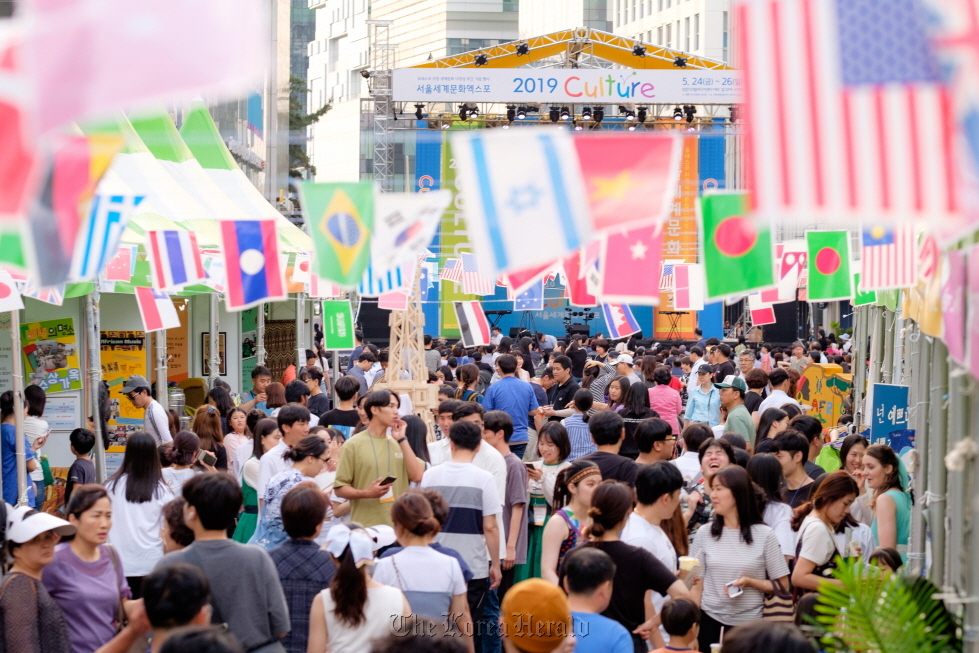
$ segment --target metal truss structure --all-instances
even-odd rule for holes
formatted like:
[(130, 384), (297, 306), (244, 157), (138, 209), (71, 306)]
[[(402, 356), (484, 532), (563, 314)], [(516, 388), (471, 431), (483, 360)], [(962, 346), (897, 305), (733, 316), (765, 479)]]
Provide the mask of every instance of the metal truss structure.
[(394, 52), (395, 46), (389, 43), (390, 27), (393, 21), (387, 20), (366, 20), (370, 38), (371, 65), (370, 78), (372, 82), (371, 91), (374, 101), (373, 129), (374, 133), (373, 164), (373, 178), (380, 192), (391, 192), (394, 154), (391, 133), (395, 119), (392, 91), (392, 73), (395, 61)]

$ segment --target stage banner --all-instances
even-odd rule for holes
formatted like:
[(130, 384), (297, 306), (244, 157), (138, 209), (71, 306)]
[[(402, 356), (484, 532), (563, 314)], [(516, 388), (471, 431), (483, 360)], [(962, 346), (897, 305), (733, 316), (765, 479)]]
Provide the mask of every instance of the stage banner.
[[(439, 267), (442, 268), (448, 258), (461, 258), (462, 251), (471, 251), (462, 208), (462, 201), (456, 185), (456, 165), (448, 138), (442, 142), (442, 151), (441, 188), (453, 192), (453, 199), (443, 215), (440, 227)], [(462, 285), (450, 282), (440, 281), (440, 303), (442, 307), (438, 335), (448, 338), (460, 338), (460, 331), (455, 312), (450, 303), (458, 301), (469, 301), (480, 298), (473, 295), (462, 292)]]
[[(681, 169), (671, 213), (664, 223), (663, 234), (662, 260), (696, 264), (698, 255), (696, 204), (699, 194), (700, 180), (698, 138), (687, 136), (684, 141), (680, 165)], [(674, 331), (670, 316), (662, 313), (675, 311), (674, 290), (661, 292), (659, 305), (654, 311), (654, 338), (661, 341), (669, 338), (696, 339), (694, 332), (696, 325), (697, 312), (693, 311), (679, 317)]]
[(25, 382), (40, 386), (47, 394), (82, 389), (82, 375), (80, 367), (78, 348), (75, 337), (73, 318), (58, 319), (21, 325), (21, 343), (25, 367)]
[[(130, 374), (146, 376), (147, 372), (145, 345), (145, 333), (141, 331), (101, 331), (101, 358), (102, 378), (109, 386), (110, 410), (109, 428), (110, 452), (117, 446), (124, 447), (131, 434), (142, 429), (144, 410), (137, 407), (120, 392)], [(121, 453), (124, 449), (120, 449), (114, 453)]]
[(401, 68), (393, 70), (393, 100), (401, 102), (482, 102), (606, 104), (732, 104), (741, 102), (741, 79), (738, 70), (706, 70), (648, 69), (642, 70), (614, 69), (550, 69)]
[[(415, 179), (415, 192), (424, 193), (441, 189), (442, 136), (441, 130), (432, 130), (417, 129), (416, 134)], [(439, 284), (435, 283), (438, 275), (438, 257), (441, 246), (441, 222), (428, 249), (435, 257), (426, 261), (422, 275), (422, 309), (425, 321), (425, 333), (434, 334), (438, 332), (440, 307), (439, 300)]]

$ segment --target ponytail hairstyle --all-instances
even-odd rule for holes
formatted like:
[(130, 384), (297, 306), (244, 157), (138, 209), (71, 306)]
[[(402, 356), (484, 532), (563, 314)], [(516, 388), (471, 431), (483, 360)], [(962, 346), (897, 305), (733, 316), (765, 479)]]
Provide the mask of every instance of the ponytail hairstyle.
[(276, 420), (267, 417), (259, 420), (252, 429), (253, 437), (253, 456), (260, 460), (264, 452), (263, 440), (278, 429), (278, 424)]
[(569, 504), (572, 496), (569, 486), (573, 483), (576, 487), (582, 476), (572, 483), (572, 480), (581, 472), (587, 470), (591, 467), (595, 467), (597, 473), (601, 474), (596, 465), (592, 462), (579, 458), (572, 462), (570, 465), (559, 472), (556, 478), (552, 503), (553, 510), (557, 510), (564, 507)]
[(592, 518), (592, 523), (584, 529), (583, 533), (585, 537), (590, 539), (599, 538), (625, 521), (635, 505), (634, 489), (624, 483), (612, 480), (605, 480), (594, 492), (591, 506), (588, 511), (588, 515)]
[(859, 497), (859, 487), (848, 472), (841, 469), (827, 475), (820, 483), (812, 499), (794, 510), (792, 524), (793, 530), (798, 531), (804, 519), (814, 510), (821, 510), (833, 503), (853, 494), (854, 498)]
[(282, 458), (288, 461), (299, 462), (308, 457), (320, 457), (327, 449), (328, 445), (325, 440), (317, 435), (303, 437), (294, 447), (286, 450), (282, 455)]
[(593, 398), (589, 390), (585, 389), (579, 389), (575, 394), (573, 398), (573, 404), (575, 409), (583, 413), (582, 420), (587, 424), (589, 417), (588, 411), (593, 407)]
[(883, 467), (892, 466), (892, 471), (886, 478), (882, 487), (876, 489), (871, 504), (871, 508), (875, 507), (876, 501), (881, 495), (892, 489), (897, 489), (901, 491), (907, 491), (907, 488), (903, 486), (900, 473), (900, 460), (892, 448), (886, 445), (876, 444), (868, 447), (864, 453), (864, 457), (870, 456), (880, 463)]
[(412, 489), (405, 492), (396, 500), (391, 509), (391, 516), (394, 523), (413, 535), (419, 536), (436, 535), (440, 530), (440, 523), (435, 517), (430, 502), (421, 491)]
[(171, 446), (167, 451), (165, 455), (170, 464), (183, 466), (190, 465), (195, 461), (198, 452), (201, 448), (200, 439), (196, 434), (190, 431), (180, 431), (174, 439)]
[[(365, 622), (364, 607), (368, 599), (367, 582), (367, 574), (358, 565), (352, 546), (348, 543), (338, 557), (330, 551), (337, 563), (337, 568), (329, 587), (335, 605), (334, 613), (341, 622), (350, 627), (358, 627)], [(367, 537), (360, 525), (354, 522), (347, 524), (338, 524), (335, 528), (348, 528), (352, 531), (359, 531)], [(354, 533), (351, 532), (349, 537), (353, 538)]]
[(259, 409), (253, 409), (247, 413), (246, 420), (246, 434), (253, 438), (256, 430), (257, 423), (263, 419), (269, 419), (265, 412)]
[(224, 444), (224, 429), (222, 428), (220, 411), (215, 407), (205, 404), (197, 409), (190, 429), (200, 438), (200, 446), (203, 450), (217, 453), (218, 447)]

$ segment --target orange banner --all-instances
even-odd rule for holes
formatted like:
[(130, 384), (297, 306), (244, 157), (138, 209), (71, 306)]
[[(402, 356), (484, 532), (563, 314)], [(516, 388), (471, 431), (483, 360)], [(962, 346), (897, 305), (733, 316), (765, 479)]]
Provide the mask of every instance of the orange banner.
[[(698, 232), (696, 216), (696, 204), (699, 194), (699, 138), (692, 136), (686, 136), (684, 142), (680, 173), (672, 210), (664, 225), (662, 258), (664, 262), (671, 261), (691, 263), (697, 262), (698, 254)], [(697, 324), (697, 312), (691, 312), (678, 316), (663, 315), (662, 312), (672, 312), (674, 299), (672, 292), (663, 292), (660, 296), (660, 304), (654, 311), (654, 338), (658, 340), (677, 339), (695, 339), (694, 330)], [(673, 330), (673, 322), (672, 318), (676, 318), (677, 329)]]

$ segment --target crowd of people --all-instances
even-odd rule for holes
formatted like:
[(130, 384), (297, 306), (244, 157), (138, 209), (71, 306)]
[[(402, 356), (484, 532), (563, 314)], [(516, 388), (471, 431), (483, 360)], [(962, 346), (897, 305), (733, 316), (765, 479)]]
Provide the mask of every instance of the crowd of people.
[[(495, 330), (492, 344), (470, 350), (425, 336), (428, 381), (439, 385), (433, 428), (412, 412), (409, 397), (374, 387), (389, 375), (386, 352), (359, 338), (342, 376), (311, 351), (306, 365), (274, 383), (267, 367), (255, 368), (250, 391), (236, 397), (225, 384), (215, 385), (185, 431), (154, 402), (147, 379), (132, 376), (122, 389), (131, 402), (146, 409), (145, 429), (130, 436), (121, 467), (102, 484), (95, 484), (93, 432), (79, 428), (69, 437), (73, 455), (61, 517), (38, 511), (40, 503), (4, 508), (6, 574), (0, 587), (0, 653), (232, 652), (289, 653), (433, 650), (497, 653), (686, 651), (813, 650), (793, 621), (794, 605), (820, 590), (840, 558), (855, 558), (897, 573), (906, 560), (912, 500), (909, 479), (899, 454), (854, 432), (849, 413), (827, 426), (795, 399), (804, 367), (821, 361), (849, 365), (849, 337), (818, 333), (814, 341), (784, 348), (707, 340), (676, 347), (575, 336), (566, 342), (550, 336), (507, 338)], [(16, 504), (16, 474), (7, 456), (15, 439), (12, 392), (0, 396), (4, 500)], [(25, 423), (29, 470), (34, 470), (47, 425)], [(43, 393), (26, 395), (25, 417), (43, 421)]]

